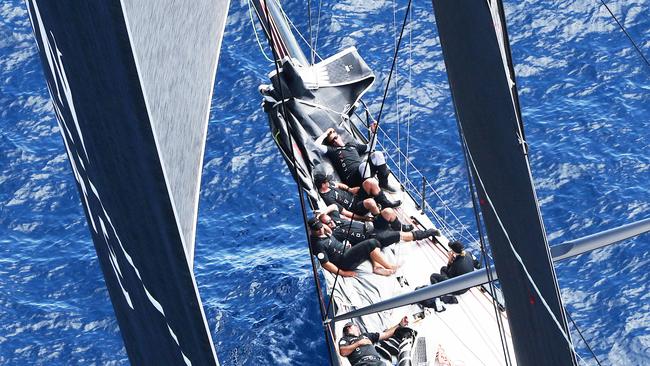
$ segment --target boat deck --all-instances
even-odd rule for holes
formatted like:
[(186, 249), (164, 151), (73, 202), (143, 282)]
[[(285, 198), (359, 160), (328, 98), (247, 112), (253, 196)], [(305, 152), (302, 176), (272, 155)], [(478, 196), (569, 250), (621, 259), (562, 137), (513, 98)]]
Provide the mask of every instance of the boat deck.
[[(500, 365), (505, 364), (504, 356), (491, 295), (479, 288), (474, 288), (464, 294), (457, 297), (459, 304), (444, 304), (446, 310), (441, 313), (415, 304), (353, 319), (360, 327), (362, 332), (378, 332), (397, 324), (403, 316), (409, 315), (410, 327), (418, 332), (414, 345), (412, 355), (413, 365)], [(398, 295), (413, 291), (417, 286), (428, 285), (431, 273), (436, 272), (447, 262), (447, 249), (430, 239), (413, 242), (401, 242), (383, 249), (384, 256), (392, 262), (402, 264), (397, 273), (389, 277), (380, 276), (373, 273), (370, 262), (366, 261), (356, 271), (358, 276), (350, 278), (339, 277), (333, 296), (335, 314), (339, 315)], [(435, 227), (430, 219), (419, 210), (409, 195), (405, 193), (391, 195), (392, 199), (401, 199), (403, 204), (396, 210), (401, 219), (412, 216), (423, 226), (427, 228)], [(508, 342), (508, 349), (513, 350), (505, 312), (499, 311), (499, 315), (503, 321)], [(342, 327), (347, 322), (337, 322), (334, 327), (337, 347), (342, 333)], [(335, 276), (323, 270), (329, 294), (334, 283)], [(349, 365), (347, 359), (339, 356), (341, 365)], [(425, 315), (423, 319), (413, 321), (415, 314)], [(439, 241), (445, 244), (449, 241), (445, 238), (440, 236)], [(406, 281), (400, 281), (399, 277), (403, 277)], [(510, 358), (514, 361), (513, 353)]]

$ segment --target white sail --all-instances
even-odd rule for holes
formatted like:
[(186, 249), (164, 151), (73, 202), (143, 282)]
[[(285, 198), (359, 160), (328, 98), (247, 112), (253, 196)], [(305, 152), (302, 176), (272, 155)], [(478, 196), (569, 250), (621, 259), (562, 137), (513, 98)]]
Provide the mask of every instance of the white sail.
[(182, 365), (219, 365), (192, 270), (192, 262), (201, 169), (209, 109), (228, 1), (183, 3), (168, 1), (142, 1), (52, 2), (28, 0), (27, 4), (46, 79), (96, 251), (131, 364)]
[(218, 57), (230, 0), (199, 0), (188, 3), (169, 0), (151, 1), (121, 0), (133, 52), (156, 142), (189, 263), (193, 262), (199, 191), (208, 120)]

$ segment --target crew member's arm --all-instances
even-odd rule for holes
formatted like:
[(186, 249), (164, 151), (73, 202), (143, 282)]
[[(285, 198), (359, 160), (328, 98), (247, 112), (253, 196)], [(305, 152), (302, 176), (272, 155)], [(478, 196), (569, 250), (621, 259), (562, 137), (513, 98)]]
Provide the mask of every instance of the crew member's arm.
[[(329, 215), (331, 213), (335, 211), (339, 211), (339, 208), (337, 204), (330, 204), (322, 211), (321, 215), (325, 214)], [(319, 216), (320, 218), (320, 215)]]
[(332, 230), (329, 226), (325, 225), (323, 225), (323, 228), (328, 236), (331, 236), (332, 234)]
[(372, 343), (369, 339), (365, 338), (360, 340), (359, 340), (349, 345), (345, 345), (345, 346), (339, 344), (339, 354), (344, 357), (346, 357), (353, 352), (356, 348), (361, 346), (364, 345), (372, 345)]
[(338, 182), (336, 184), (335, 182), (335, 187), (339, 189), (343, 190), (352, 194), (355, 195), (357, 194), (360, 188), (361, 187), (350, 187), (344, 183)]
[(394, 332), (401, 326), (403, 327), (408, 325), (408, 317), (404, 316), (400, 322), (394, 326), (386, 330), (380, 334), (379, 339), (380, 340), (384, 340), (389, 338), (393, 336)]
[(474, 255), (470, 253), (472, 260), (474, 269), (481, 269), (482, 267), (482, 263), (474, 257)]
[(352, 212), (346, 209), (341, 207), (340, 209), (340, 213), (344, 216), (352, 220), (363, 221), (369, 221), (368, 217), (359, 215)]
[[(378, 138), (377, 140), (376, 136), (373, 140), (372, 137), (369, 143), (364, 145), (362, 144), (358, 144), (357, 146), (357, 150), (359, 154), (370, 153), (375, 149)], [(377, 122), (372, 122), (374, 123), (370, 125), (370, 130), (373, 134), (376, 132), (377, 126)]]
[(455, 257), (455, 253), (453, 251), (449, 251), (448, 254), (448, 266), (452, 264), (454, 261)]
[(333, 128), (328, 128), (326, 131), (315, 140), (315, 144), (319, 145), (323, 144), (323, 143), (328, 135), (335, 131)]
[(352, 271), (348, 271), (341, 269), (339, 272), (339, 268), (331, 262), (324, 262), (326, 263), (321, 263), (322, 267), (331, 273), (335, 275), (337, 274), (337, 271), (341, 276), (346, 277), (354, 277), (356, 276), (356, 272)]

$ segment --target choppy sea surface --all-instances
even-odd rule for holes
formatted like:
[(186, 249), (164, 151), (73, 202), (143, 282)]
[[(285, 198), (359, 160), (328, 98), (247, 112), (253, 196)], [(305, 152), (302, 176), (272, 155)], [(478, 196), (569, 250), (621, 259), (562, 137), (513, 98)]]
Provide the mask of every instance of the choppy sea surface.
[[(219, 65), (205, 155), (194, 270), (221, 365), (326, 365), (328, 361), (295, 185), (270, 136), (257, 89), (272, 67), (258, 47), (245, 0), (232, 0)], [(24, 2), (17, 0), (4, 0), (0, 6), (0, 365), (124, 365), (128, 362), (50, 102)], [(650, 70), (599, 1), (506, 1), (506, 12), (532, 169), (550, 242), (559, 243), (650, 216)], [(464, 165), (430, 1), (416, 2), (399, 59), (397, 87), (391, 88), (382, 124), (406, 148), (406, 130), (410, 129), (409, 154), (470, 231), (475, 230)], [(646, 235), (560, 263), (556, 267), (566, 307), (603, 365), (649, 365), (650, 361), (650, 235)], [(378, 111), (406, 1), (326, 1), (312, 3), (312, 31), (320, 56), (327, 57), (348, 46), (356, 46), (379, 78), (365, 99), (374, 113)], [(646, 55), (650, 57), (650, 0), (615, 0), (607, 3)], [(288, 14), (303, 35), (310, 37), (306, 1), (282, 1)], [(595, 363), (572, 326), (575, 343), (588, 364)]]

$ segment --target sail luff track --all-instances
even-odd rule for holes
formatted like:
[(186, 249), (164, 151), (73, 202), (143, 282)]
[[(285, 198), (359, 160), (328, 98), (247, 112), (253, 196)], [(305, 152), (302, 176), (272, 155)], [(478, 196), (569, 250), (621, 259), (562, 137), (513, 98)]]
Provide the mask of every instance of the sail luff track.
[[(468, 149), (472, 171), (478, 191), (487, 233), (504, 294), (517, 362), (524, 365), (576, 365), (575, 356), (567, 339), (569, 332), (531, 176), (524, 143), (519, 132), (520, 126), (510, 87), (511, 70), (506, 69), (508, 63), (503, 56), (489, 3), (483, 0), (433, 0), (434, 10), (457, 118)], [(547, 311), (545, 302), (553, 313)], [(529, 273), (534, 284), (528, 278)]]
[[(183, 244), (194, 240), (195, 216), (208, 110), (227, 3), (203, 1), (191, 10), (211, 19), (203, 23), (195, 23), (201, 16), (188, 14), (186, 6), (169, 1), (139, 1), (57, 2), (28, 0), (27, 4), (48, 87), (88, 224), (130, 362), (134, 365), (219, 365), (191, 267), (191, 254)], [(180, 30), (179, 21), (206, 38), (170, 41), (166, 35), (189, 36)], [(175, 130), (194, 130), (174, 139)], [(179, 155), (177, 151), (187, 144), (194, 144)], [(194, 62), (197, 52), (204, 60)]]

